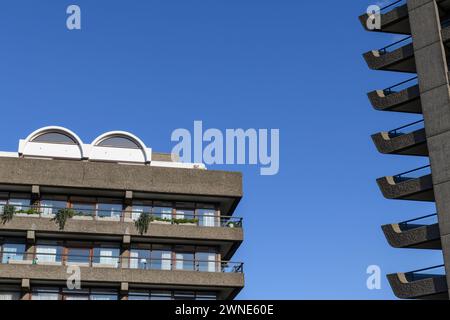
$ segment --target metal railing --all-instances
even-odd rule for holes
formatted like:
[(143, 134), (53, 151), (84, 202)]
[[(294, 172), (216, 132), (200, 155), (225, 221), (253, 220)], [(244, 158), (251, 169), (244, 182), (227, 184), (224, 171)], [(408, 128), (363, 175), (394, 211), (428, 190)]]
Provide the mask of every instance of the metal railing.
[(96, 267), (101, 268), (153, 270), (160, 270), (173, 271), (178, 270), (204, 272), (237, 273), (243, 273), (243, 262), (237, 262), (212, 260), (161, 258), (148, 258), (99, 255), (78, 255), (66, 254), (15, 252), (0, 251), (1, 261), (2, 264), (18, 264), (41, 265), (68, 266)]
[(385, 6), (380, 9), (380, 12), (384, 13), (388, 11), (387, 9), (390, 9), (404, 4), (405, 2), (406, 4), (406, 0), (397, 0), (390, 4)]
[(96, 209), (88, 210), (80, 208), (71, 208), (40, 206), (31, 206), (8, 204), (0, 204), (0, 214), (5, 206), (9, 206), (14, 207), (14, 215), (19, 216), (38, 216), (42, 218), (53, 218), (57, 211), (64, 209), (72, 210), (74, 215), (72, 219), (93, 220), (131, 222), (136, 221), (142, 213), (149, 214), (153, 223), (180, 225), (193, 225), (205, 227), (217, 227), (242, 228), (243, 222), (242, 217), (203, 214), (171, 213), (156, 213), (128, 210), (120, 210), (122, 211)]
[(430, 167), (430, 165), (426, 165), (426, 166), (421, 167), (411, 170), (395, 175), (394, 178), (397, 180), (415, 179), (418, 177), (413, 176), (415, 177), (408, 176), (412, 173), (416, 173), (425, 169), (431, 168)]
[[(405, 133), (401, 131), (404, 129), (409, 128), (414, 126), (420, 123), (422, 123), (425, 121), (423, 120), (419, 120), (397, 128), (391, 130), (387, 133), (391, 136), (394, 136), (403, 134)], [(423, 126), (422, 127), (423, 129)]]
[(433, 213), (435, 214), (431, 214), (416, 218), (404, 221), (398, 223), (399, 225), (406, 228), (410, 226), (412, 222), (415, 222), (427, 219), (433, 217), (437, 217), (437, 213)]
[[(405, 84), (408, 84), (413, 81), (418, 79), (417, 75), (416, 77), (414, 77), (396, 84), (390, 87), (384, 89), (383, 91), (386, 96), (391, 94), (396, 93), (402, 90), (410, 86), (405, 86)], [(402, 89), (401, 90), (397, 90), (400, 89)]]
[[(407, 36), (407, 37), (386, 46), (378, 50), (381, 55), (382, 55), (397, 49), (403, 46), (403, 44), (407, 42), (409, 40), (411, 44), (412, 40), (412, 36)], [(389, 52), (388, 50), (389, 48)]]
[(445, 276), (445, 268), (443, 274), (434, 274), (424, 273), (422, 272), (443, 268), (446, 266), (442, 264), (443, 265), (439, 265), (427, 268), (415, 270), (414, 271), (406, 272), (405, 274), (409, 279), (409, 281), (413, 281), (420, 280), (426, 278), (441, 276)]

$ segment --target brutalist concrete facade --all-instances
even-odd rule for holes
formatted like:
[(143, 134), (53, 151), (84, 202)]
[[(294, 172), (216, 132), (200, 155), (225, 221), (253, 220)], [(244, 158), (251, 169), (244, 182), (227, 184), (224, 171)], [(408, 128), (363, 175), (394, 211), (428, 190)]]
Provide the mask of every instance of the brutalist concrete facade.
[(380, 178), (377, 182), (384, 196), (389, 199), (424, 201), (434, 201), (437, 209), (436, 222), (431, 224), (421, 223), (429, 216), (383, 226), (383, 231), (389, 243), (397, 248), (434, 249), (442, 250), (445, 267), (445, 274), (438, 273), (431, 268), (409, 272), (388, 275), (388, 279), (395, 294), (400, 298), (443, 299), (449, 298), (450, 278), (445, 275), (450, 273), (450, 101), (448, 64), (450, 56), (447, 45), (450, 33), (450, 0), (409, 0), (407, 1), (394, 1), (380, 11), (381, 29), (371, 30), (367, 26), (367, 19), (374, 19), (366, 14), (360, 17), (361, 24), (369, 31), (404, 34), (407, 38), (391, 46), (363, 54), (369, 67), (375, 70), (396, 71), (417, 74), (417, 78), (413, 78), (383, 90), (375, 90), (367, 94), (372, 105), (376, 110), (423, 114), (423, 122), (413, 124), (416, 128), (405, 126), (386, 132), (381, 132), (373, 135), (374, 142), (380, 153), (429, 157), (431, 173), (425, 173), (409, 171), (399, 175)]
[[(161, 297), (167, 298), (167, 291), (173, 296), (210, 298), (223, 299), (233, 299), (244, 286), (243, 263), (229, 262), (243, 241), (242, 219), (235, 217), (234, 212), (242, 197), (242, 173), (199, 169), (197, 165), (187, 168), (173, 161), (171, 155), (153, 154), (153, 163), (128, 163), (29, 157), (23, 154), (0, 153), (0, 204), (2, 216), (8, 206), (15, 209), (13, 218), (0, 222), (0, 295), (9, 297), (12, 291), (17, 291), (16, 299), (32, 299), (34, 290), (55, 290), (60, 290), (60, 297), (75, 296), (69, 291), (63, 294), (66, 287), (71, 250), (87, 249), (90, 253), (80, 265), (81, 285), (89, 291), (115, 291), (118, 299), (138, 298), (154, 292)], [(122, 208), (117, 216), (100, 214), (97, 203), (92, 213), (71, 216), (62, 229), (54, 220), (55, 215), (51, 216), (44, 214), (48, 208), (43, 205), (45, 199), (66, 199), (67, 207), (74, 211), (78, 210), (71, 199), (83, 203), (92, 199), (106, 199)], [(153, 217), (145, 231), (139, 230), (136, 224), (136, 207), (142, 207), (142, 203), (152, 203), (148, 206)], [(57, 258), (47, 259), (44, 252), (38, 250), (39, 246), (47, 248), (50, 241), (62, 249)], [(105, 246), (117, 248), (119, 253), (117, 259), (111, 255), (96, 257), (94, 251)], [(162, 217), (153, 216), (157, 201), (174, 207)], [(14, 198), (20, 197), (30, 199), (30, 207), (18, 209)], [(24, 252), (11, 251), (4, 244), (23, 245)], [(211, 208), (207, 216), (202, 216), (200, 203)], [(149, 248), (149, 256), (134, 256), (133, 252), (144, 251)], [(154, 258), (155, 246), (158, 252), (163, 252), (163, 258)], [(197, 257), (207, 253), (208, 260), (204, 261)], [(186, 215), (186, 208), (191, 208), (192, 216)], [(186, 251), (192, 258), (185, 258)], [(79, 297), (85, 297), (80, 290)]]

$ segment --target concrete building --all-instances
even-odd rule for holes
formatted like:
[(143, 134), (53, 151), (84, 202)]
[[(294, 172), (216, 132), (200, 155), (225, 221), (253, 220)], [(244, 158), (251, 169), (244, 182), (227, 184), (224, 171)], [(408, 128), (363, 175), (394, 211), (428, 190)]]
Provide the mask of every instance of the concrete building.
[[(19, 142), (18, 152), (0, 152), (0, 299), (114, 299), (130, 300), (143, 299), (233, 299), (244, 286), (243, 264), (229, 261), (243, 241), (242, 219), (232, 216), (242, 196), (242, 174), (235, 172), (209, 171), (201, 164), (186, 164), (172, 160), (171, 155), (152, 152), (139, 138), (127, 132), (115, 131), (101, 135), (90, 144), (84, 144), (76, 134), (62, 127), (48, 127), (37, 130)], [(81, 288), (69, 289), (67, 284), (76, 285), (78, 274)]]
[(389, 244), (396, 248), (410, 248), (420, 250), (442, 250), (444, 265), (435, 267), (425, 266), (425, 269), (388, 275), (388, 279), (396, 296), (400, 298), (449, 299), (450, 278), (446, 277), (450, 270), (450, 102), (448, 66), (450, 38), (450, 0), (403, 0), (394, 1), (380, 11), (381, 29), (372, 30), (367, 23), (368, 14), (360, 16), (361, 23), (368, 31), (405, 35), (403, 39), (383, 48), (365, 53), (364, 57), (369, 67), (374, 70), (394, 71), (409, 74), (407, 80), (382, 90), (376, 90), (368, 94), (370, 102), (376, 110), (393, 112), (412, 113), (423, 115), (423, 120), (396, 129), (375, 134), (371, 137), (380, 153), (389, 154), (428, 157), (431, 165), (392, 176), (381, 177), (377, 182), (384, 196), (389, 199), (393, 199), (435, 202), (437, 214), (381, 226)]

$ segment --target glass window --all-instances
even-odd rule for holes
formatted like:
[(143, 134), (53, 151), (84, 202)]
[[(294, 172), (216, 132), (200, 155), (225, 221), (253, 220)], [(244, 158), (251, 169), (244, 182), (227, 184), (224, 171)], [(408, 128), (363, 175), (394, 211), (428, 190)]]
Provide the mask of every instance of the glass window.
[(160, 270), (171, 270), (172, 268), (172, 254), (170, 250), (153, 249), (151, 253), (151, 269)]
[(0, 213), (3, 213), (4, 209), (4, 207), (7, 203), (7, 200), (0, 200)]
[(148, 205), (138, 204), (133, 204), (132, 211), (132, 219), (135, 220), (139, 219), (140, 215), (143, 213), (151, 213), (152, 211), (152, 206)]
[(32, 300), (59, 300), (59, 289), (57, 288), (37, 288), (33, 290), (32, 295)]
[(8, 202), (8, 204), (14, 206), (16, 210), (16, 211), (27, 210), (30, 208), (30, 203), (31, 205), (30, 199), (23, 199), (13, 198), (15, 199), (10, 199)]
[(53, 216), (57, 213), (59, 209), (66, 208), (67, 206), (67, 202), (65, 201), (49, 200), (45, 200), (45, 199), (40, 201), (41, 213), (44, 216)]
[(149, 269), (150, 267), (151, 261), (150, 263), (151, 251), (148, 249), (131, 249), (130, 254), (130, 268), (135, 269)]
[(73, 139), (67, 135), (57, 132), (49, 132), (40, 135), (34, 138), (31, 142), (51, 143), (68, 144), (74, 145), (78, 143)]
[(88, 248), (68, 248), (67, 251), (67, 258), (66, 256), (67, 261), (67, 265), (76, 265), (85, 266), (90, 264), (90, 249)]
[(152, 291), (151, 294), (151, 300), (172, 300), (172, 293), (169, 291)]
[(101, 290), (98, 291), (92, 291), (90, 295), (90, 299), (93, 300), (118, 300), (118, 295), (116, 291), (112, 290), (104, 290), (106, 291)]
[(175, 218), (178, 219), (194, 219), (194, 212), (195, 214), (194, 208), (194, 204), (188, 203), (177, 203), (176, 208), (176, 214)]
[(195, 292), (174, 292), (174, 300), (195, 300)]
[(22, 261), (24, 260), (25, 248), (25, 244), (15, 243), (4, 243), (2, 247), (2, 263), (5, 264), (9, 263), (11, 261)]
[(20, 292), (21, 291), (0, 291), (0, 301), (3, 300), (20, 300), (21, 295)]
[(196, 210), (196, 214), (199, 221), (199, 225), (201, 226), (210, 227), (218, 226), (218, 218), (216, 212), (214, 208), (199, 208)]
[(150, 293), (147, 291), (129, 291), (128, 298), (128, 300), (150, 300)]
[(216, 258), (216, 254), (211, 252), (197, 252), (196, 255), (196, 259), (198, 270), (204, 272), (214, 272), (218, 271), (218, 263)]
[(72, 206), (73, 210), (75, 211), (76, 215), (87, 216), (91, 216), (92, 218), (95, 214), (95, 204), (89, 203), (73, 203)]
[(170, 204), (168, 203), (160, 203), (156, 202), (154, 205), (153, 210), (153, 215), (157, 218), (161, 219), (170, 220), (172, 219), (172, 208)]
[(135, 142), (129, 138), (121, 136), (113, 136), (115, 137), (110, 137), (103, 140), (98, 143), (97, 146), (108, 147), (119, 148), (140, 149), (142, 148)]
[(89, 291), (88, 289), (82, 290), (78, 290), (76, 289), (72, 290), (68, 289), (64, 289), (63, 292), (63, 299), (66, 300), (89, 300)]
[(119, 262), (120, 250), (119, 248), (113, 248), (102, 247), (98, 248), (94, 248), (93, 251), (93, 261), (94, 267), (97, 263), (99, 265), (103, 265), (112, 266), (116, 268), (120, 267), (119, 266)]
[(36, 256), (35, 260), (37, 264), (43, 264), (48, 263), (61, 264), (62, 262), (62, 247), (57, 245), (56, 243), (52, 244), (48, 243), (38, 243), (36, 247)]
[(123, 208), (123, 204), (102, 203), (98, 203), (97, 208), (97, 217), (100, 218), (111, 218), (116, 220), (120, 220)]
[(192, 252), (176, 252), (175, 257), (176, 258), (175, 265), (177, 270), (194, 270), (194, 253)]
[(198, 292), (196, 295), (196, 300), (217, 300), (217, 294), (213, 292)]

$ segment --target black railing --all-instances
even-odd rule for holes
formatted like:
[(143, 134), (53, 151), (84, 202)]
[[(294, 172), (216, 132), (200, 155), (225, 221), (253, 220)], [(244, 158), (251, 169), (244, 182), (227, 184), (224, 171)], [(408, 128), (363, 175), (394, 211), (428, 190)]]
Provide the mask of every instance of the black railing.
[(136, 221), (142, 213), (150, 214), (153, 223), (157, 223), (177, 225), (193, 225), (207, 227), (217, 227), (242, 228), (243, 222), (243, 218), (239, 217), (208, 214), (167, 213), (156, 213), (128, 210), (108, 210), (94, 209), (90, 210), (82, 208), (69, 208), (42, 206), (31, 206), (8, 204), (0, 204), (0, 214), (7, 205), (14, 210), (14, 215), (25, 216), (37, 216), (43, 218), (51, 218), (55, 216), (56, 212), (63, 209), (72, 211), (73, 215), (73, 219), (94, 220), (119, 221), (127, 221), (129, 222)]
[(435, 213), (433, 214), (427, 215), (420, 217), (404, 221), (403, 221), (398, 224), (403, 227), (408, 227), (412, 222), (416, 222), (419, 221), (433, 217), (437, 217), (437, 214)]
[(409, 124), (405, 125), (402, 126), (389, 131), (388, 134), (393, 136), (403, 134), (405, 134), (401, 131), (404, 129), (409, 128), (418, 124), (424, 122), (424, 120), (418, 120), (420, 121), (416, 121)]
[(422, 269), (420, 269), (416, 270), (405, 273), (405, 274), (409, 279), (409, 281), (413, 281), (420, 280), (426, 278), (440, 276), (445, 276), (445, 269), (443, 274), (434, 274), (424, 273), (426, 274), (422, 273), (426, 271), (434, 270), (445, 267), (445, 265), (439, 265), (431, 267)]
[[(391, 49), (395, 49), (394, 50), (399, 48), (402, 46), (399, 46), (399, 45), (404, 43), (409, 40), (412, 40), (412, 36), (409, 36), (393, 43), (378, 50), (380, 54), (385, 54), (393, 50)], [(387, 50), (390, 49), (390, 51)]]
[[(395, 175), (394, 178), (397, 179), (401, 180), (402, 179), (412, 179), (415, 177), (410, 177), (409, 174), (418, 172), (419, 171), (429, 168), (430, 168), (430, 165), (426, 165), (426, 166), (421, 167), (411, 170)], [(407, 175), (409, 176), (406, 176)]]
[(1, 261), (2, 264), (13, 264), (26, 263), (32, 265), (52, 265), (71, 266), (94, 267), (102, 268), (156, 270), (171, 270), (169, 271), (179, 270), (205, 272), (240, 273), (243, 273), (243, 262), (237, 262), (214, 260), (159, 258), (148, 258), (99, 255), (78, 255), (66, 254), (15, 252), (0, 251)]
[(406, 88), (404, 85), (418, 79), (417, 76), (410, 79), (403, 81), (392, 86), (384, 89), (383, 91), (386, 96), (400, 91), (402, 91), (397, 89), (404, 88), (402, 89)]

